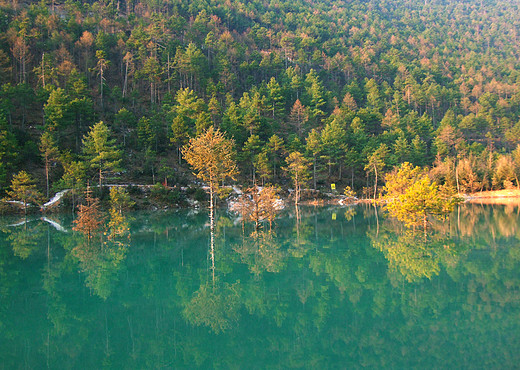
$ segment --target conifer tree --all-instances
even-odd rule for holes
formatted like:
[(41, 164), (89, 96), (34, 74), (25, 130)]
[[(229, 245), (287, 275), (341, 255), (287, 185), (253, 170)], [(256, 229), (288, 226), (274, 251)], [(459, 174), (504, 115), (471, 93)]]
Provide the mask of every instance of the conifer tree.
[(405, 162), (397, 169), (391, 173), (387, 174), (385, 178), (386, 182), (385, 191), (386, 208), (392, 216), (404, 222), (406, 226), (415, 228), (422, 227), (425, 233), (428, 225), (428, 217), (431, 216), (441, 218), (448, 214), (452, 209), (457, 200), (452, 194), (443, 194), (437, 185), (431, 181), (426, 173), (418, 167), (414, 167), (409, 163)]
[(42, 135), (40, 139), (40, 147), (39, 145), (40, 152), (44, 160), (46, 181), (46, 193), (47, 199), (49, 196), (49, 173), (52, 162), (56, 160), (58, 156), (59, 152), (57, 148), (56, 143), (53, 136), (49, 131), (45, 131)]
[(83, 144), (83, 151), (85, 155), (90, 162), (90, 166), (98, 171), (99, 177), (99, 185), (101, 189), (103, 179), (108, 172), (112, 172), (120, 170), (121, 160), (121, 153), (115, 144), (115, 140), (110, 138), (111, 133), (108, 127), (101, 121), (93, 126), (88, 134), (84, 137)]
[(369, 173), (373, 172), (375, 177), (374, 182), (374, 193), (373, 198), (375, 201), (377, 192), (378, 178), (382, 171), (385, 166), (385, 162), (387, 159), (389, 152), (388, 148), (385, 144), (381, 144), (373, 153), (368, 156), (368, 162), (366, 166), (365, 165), (365, 170)]
[(220, 183), (229, 177), (233, 179), (238, 172), (234, 157), (234, 153), (233, 149), (234, 143), (232, 139), (226, 139), (221, 131), (210, 126), (204, 133), (194, 138), (190, 139), (189, 143), (184, 146), (182, 150), (182, 155), (194, 171), (194, 175), (201, 180), (208, 184), (210, 196), (210, 218), (211, 240), (211, 249), (212, 267), (214, 273), (214, 194), (220, 190)]
[(85, 205), (81, 204), (79, 205), (78, 210), (77, 219), (74, 220), (75, 225), (72, 230), (78, 231), (85, 235), (90, 243), (90, 241), (95, 233), (99, 231), (104, 220), (104, 219), (99, 209), (99, 200), (92, 196), (92, 192), (90, 187), (88, 184), (85, 193)]
[(296, 151), (291, 153), (286, 159), (287, 165), (286, 170), (290, 175), (293, 181), (295, 189), (295, 203), (297, 206), (299, 201), (301, 192), (301, 187), (310, 179), (309, 172), (309, 161), (298, 151)]
[(33, 179), (26, 171), (21, 171), (13, 177), (11, 184), (11, 190), (7, 192), (8, 197), (12, 200), (22, 202), (24, 210), (24, 214), (27, 214), (27, 208), (30, 203), (39, 203), (42, 197), (41, 193), (37, 189)]
[(314, 128), (307, 137), (306, 142), (306, 150), (312, 155), (313, 159), (313, 187), (316, 191), (316, 175), (317, 157), (320, 152), (322, 147), (321, 142), (321, 136)]

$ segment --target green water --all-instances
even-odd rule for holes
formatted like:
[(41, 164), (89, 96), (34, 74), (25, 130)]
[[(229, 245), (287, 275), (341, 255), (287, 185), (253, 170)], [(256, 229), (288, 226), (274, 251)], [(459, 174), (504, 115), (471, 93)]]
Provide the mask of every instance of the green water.
[(515, 368), (520, 362), (520, 212), (517, 207), (462, 205), (445, 224), (435, 224), (428, 234), (410, 232), (372, 207), (300, 209), (299, 218), (290, 210), (280, 215), (271, 233), (267, 224), (259, 233), (222, 210), (217, 215), (213, 273), (208, 220), (205, 210), (133, 214), (127, 220), (130, 232), (94, 237), (90, 243), (72, 228), (71, 218), (49, 215), (49, 221), (31, 217), (25, 225), (15, 218), (0, 218), (0, 368), (98, 369), (103, 368), (248, 368)]

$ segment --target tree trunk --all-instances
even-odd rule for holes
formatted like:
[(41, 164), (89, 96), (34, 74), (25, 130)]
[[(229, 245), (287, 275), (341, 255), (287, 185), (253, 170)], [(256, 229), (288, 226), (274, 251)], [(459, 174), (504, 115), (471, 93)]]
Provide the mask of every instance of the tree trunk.
[(377, 188), (378, 176), (377, 167), (375, 166), (374, 165), (375, 177), (374, 194), (374, 202), (376, 199)]
[(128, 75), (128, 66), (129, 62), (130, 61), (126, 60), (125, 72), (123, 88), (123, 92), (122, 93), (124, 99), (126, 96), (127, 91)]
[(49, 160), (47, 154), (45, 160), (45, 165), (46, 183), (46, 193), (47, 199), (49, 196)]
[(300, 192), (298, 177), (298, 173), (296, 173), (295, 178), (295, 204), (297, 208), (298, 204), (298, 203)]
[(100, 90), (101, 106), (102, 111), (103, 109), (103, 66), (101, 66), (100, 69)]
[(455, 171), (456, 181), (457, 189), (457, 193), (460, 193), (459, 177), (458, 174), (458, 167), (455, 163)]
[(313, 159), (313, 180), (314, 190), (316, 190), (316, 157), (314, 154)]

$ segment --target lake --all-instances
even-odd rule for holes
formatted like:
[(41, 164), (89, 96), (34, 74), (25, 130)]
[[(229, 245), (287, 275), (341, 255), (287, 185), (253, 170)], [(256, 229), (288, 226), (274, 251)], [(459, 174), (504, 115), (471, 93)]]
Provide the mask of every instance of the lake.
[(397, 221), (385, 218), (382, 210), (369, 205), (340, 208), (300, 208), (297, 214), (292, 208), (281, 213), (270, 231), (268, 223), (259, 232), (224, 210), (217, 211), (213, 256), (210, 247), (210, 231), (207, 210), (182, 210), (170, 212), (133, 213), (89, 239), (72, 230), (72, 217), (56, 215), (26, 219), (8, 217), (0, 218), (0, 369), (201, 368), (515, 368), (520, 362), (520, 208), (516, 206), (465, 204), (456, 209), (447, 222), (433, 224), (427, 234), (407, 230)]

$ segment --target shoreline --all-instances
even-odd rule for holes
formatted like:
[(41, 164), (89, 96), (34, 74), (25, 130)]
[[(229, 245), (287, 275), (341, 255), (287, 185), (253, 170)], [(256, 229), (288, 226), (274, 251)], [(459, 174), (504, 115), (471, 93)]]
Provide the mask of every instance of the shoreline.
[[(199, 199), (193, 194), (198, 190), (205, 190), (205, 186), (175, 187), (164, 187), (164, 191), (169, 192), (173, 191), (182, 192), (183, 200), (179, 202), (171, 202), (165, 198), (157, 199), (152, 192), (153, 185), (119, 184), (112, 184), (105, 187), (121, 186), (131, 188), (140, 188), (138, 195), (133, 191), (132, 198), (138, 204), (135, 210), (146, 210), (153, 211), (169, 209), (197, 208), (204, 207), (205, 200)], [(342, 194), (338, 194), (316, 190), (306, 189), (301, 192), (305, 195), (298, 203), (303, 206), (349, 206), (359, 204), (367, 204), (380, 203), (380, 199), (349, 198)], [(486, 191), (468, 194), (459, 194), (464, 203), (499, 205), (520, 205), (520, 189), (506, 189), (502, 190)], [(27, 212), (33, 214), (60, 213), (65, 207), (62, 201), (71, 189), (67, 189), (56, 193), (49, 201), (40, 206), (32, 206)], [(22, 202), (0, 199), (0, 214), (7, 215), (18, 215), (23, 212)], [(219, 201), (228, 208), (235, 199), (243, 193), (236, 185), (226, 187), (231, 191), (227, 196)], [(284, 204), (284, 208), (294, 203), (290, 189), (285, 189), (280, 192), (280, 199)]]
[(509, 205), (520, 205), (520, 189), (502, 189), (504, 190), (485, 191), (476, 193), (466, 194), (458, 194), (464, 199), (464, 203), (479, 204), (486, 204)]

